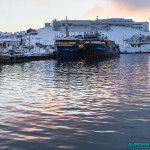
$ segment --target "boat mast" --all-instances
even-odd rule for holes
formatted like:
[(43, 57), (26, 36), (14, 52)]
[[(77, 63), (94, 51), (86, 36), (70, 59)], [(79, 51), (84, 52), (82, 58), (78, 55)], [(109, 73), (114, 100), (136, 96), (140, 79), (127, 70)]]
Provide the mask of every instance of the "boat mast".
[(66, 15), (66, 28), (65, 26), (66, 32), (66, 36), (69, 37), (69, 33), (68, 26), (68, 20)]
[(29, 36), (29, 54), (30, 52), (30, 33), (28, 34)]
[(97, 19), (96, 26), (96, 34), (98, 34), (98, 15), (97, 17), (96, 21)]

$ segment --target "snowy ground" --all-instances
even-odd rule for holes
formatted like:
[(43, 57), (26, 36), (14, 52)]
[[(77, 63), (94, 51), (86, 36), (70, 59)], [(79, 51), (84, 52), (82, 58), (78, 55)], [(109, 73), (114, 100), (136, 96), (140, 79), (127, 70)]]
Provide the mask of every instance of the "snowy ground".
[[(144, 35), (149, 36), (150, 34), (150, 32), (148, 32), (140, 31), (140, 30), (127, 27), (111, 27), (111, 30), (107, 31), (101, 31), (103, 35), (109, 37), (107, 38), (116, 42), (116, 44), (119, 44), (121, 52), (129, 53), (142, 52), (150, 52), (150, 44), (139, 47), (133, 48), (135, 47), (132, 47), (123, 40), (131, 38), (134, 35)], [(55, 36), (57, 36), (66, 35), (63, 33), (58, 32), (60, 31), (53, 31), (52, 28), (48, 27), (44, 28), (42, 28), (38, 30), (38, 35), (34, 35), (30, 37), (31, 41), (31, 45), (34, 45), (35, 48), (31, 51), (38, 52), (39, 52), (39, 48), (37, 48), (35, 47), (35, 43), (40, 43), (46, 45), (54, 45), (54, 40)], [(75, 32), (70, 32), (70, 36), (71, 35), (77, 34), (75, 35), (84, 34), (79, 32), (73, 33)], [(45, 50), (40, 49), (40, 51), (42, 54)], [(28, 35), (26, 38), (28, 39)], [(27, 41), (28, 43), (28, 40)]]
[(141, 35), (139, 34), (143, 35), (148, 36), (150, 35), (150, 32), (146, 32), (138, 30), (139, 29), (135, 29), (128, 27), (111, 27), (111, 30), (107, 31), (103, 31), (101, 32), (111, 40), (115, 41), (117, 45), (118, 44), (119, 44), (121, 52), (126, 52), (130, 53), (139, 52), (150, 52), (150, 44), (141, 46), (142, 47), (132, 47), (123, 40), (125, 40), (130, 38), (134, 35)]

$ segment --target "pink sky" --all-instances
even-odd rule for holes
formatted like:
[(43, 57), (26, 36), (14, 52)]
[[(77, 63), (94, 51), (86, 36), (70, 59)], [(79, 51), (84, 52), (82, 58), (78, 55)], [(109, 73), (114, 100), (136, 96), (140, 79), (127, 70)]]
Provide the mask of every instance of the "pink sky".
[(85, 18), (92, 18), (97, 15), (100, 17), (98, 18), (111, 18), (115, 17), (115, 18), (119, 17), (132, 18), (135, 20), (140, 21), (150, 21), (150, 1), (146, 0), (105, 0), (106, 3), (102, 5), (98, 2), (90, 9), (86, 12), (84, 13), (82, 17)]
[(116, 17), (123, 18), (127, 18), (132, 19), (136, 21), (149, 21), (150, 23), (150, 1), (148, 0), (0, 0), (1, 3), (0, 8), (0, 19), (1, 17), (0, 26), (0, 31), (14, 32), (15, 31), (25, 30), (31, 27), (37, 29), (43, 27), (44, 27), (44, 23), (49, 22), (50, 22), (54, 19), (60, 20), (65, 19), (66, 15), (70, 20), (73, 19), (92, 19), (92, 20), (96, 19), (96, 16), (99, 16), (100, 19), (107, 18), (118, 18)]

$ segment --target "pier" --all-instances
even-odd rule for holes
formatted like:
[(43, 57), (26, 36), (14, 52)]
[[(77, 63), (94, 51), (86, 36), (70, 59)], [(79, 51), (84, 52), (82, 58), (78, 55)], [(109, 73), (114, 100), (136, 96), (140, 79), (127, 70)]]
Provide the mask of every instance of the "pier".
[(56, 58), (55, 54), (49, 53), (40, 54), (36, 54), (32, 53), (34, 54), (12, 54), (14, 55), (8, 54), (0, 54), (0, 64), (5, 63), (13, 63), (20, 62), (31, 61), (35, 60), (34, 61), (42, 60), (51, 59), (56, 59)]

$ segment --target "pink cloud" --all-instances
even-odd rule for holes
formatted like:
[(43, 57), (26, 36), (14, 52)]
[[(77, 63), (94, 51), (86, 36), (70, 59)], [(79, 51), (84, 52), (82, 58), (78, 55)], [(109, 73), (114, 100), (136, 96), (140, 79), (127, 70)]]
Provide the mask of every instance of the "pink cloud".
[(143, 9), (150, 8), (150, 1), (148, 0), (109, 0), (109, 1), (114, 3), (123, 5), (137, 9)]
[[(117, 17), (132, 18), (138, 21), (144, 21), (149, 20), (150, 22), (150, 2), (146, 3), (146, 4), (138, 3), (136, 6), (136, 0), (107, 0), (108, 3), (104, 5), (98, 4), (98, 3), (89, 10), (84, 14), (83, 14), (82, 18), (88, 18), (86, 19), (96, 18), (96, 16), (99, 16), (99, 18), (108, 18)], [(141, 2), (145, 0), (137, 0), (137, 2)], [(140, 5), (140, 4), (141, 4), (141, 8)], [(135, 3), (133, 3), (134, 1)]]

